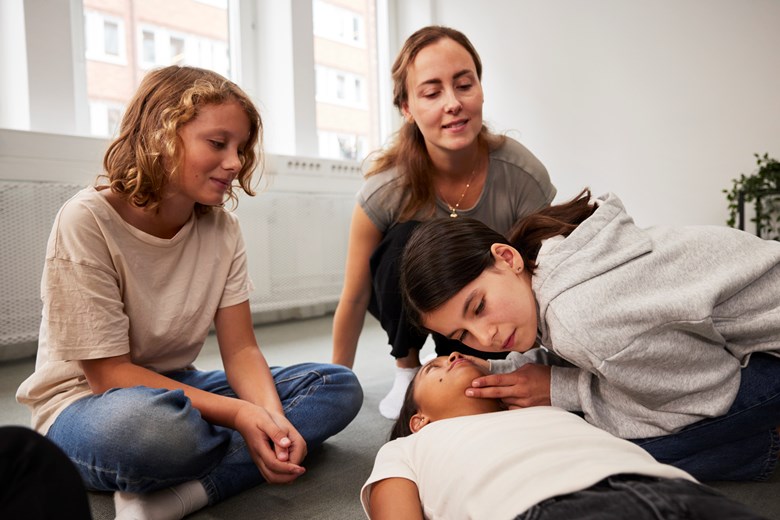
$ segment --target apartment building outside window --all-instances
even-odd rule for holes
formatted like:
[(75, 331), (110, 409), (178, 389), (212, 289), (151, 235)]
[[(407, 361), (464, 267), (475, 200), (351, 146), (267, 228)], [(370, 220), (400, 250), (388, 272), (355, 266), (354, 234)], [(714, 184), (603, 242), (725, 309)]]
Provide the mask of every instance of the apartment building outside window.
[[(6, 101), (0, 120), (0, 128), (111, 138), (115, 136), (120, 116), (146, 73), (152, 68), (173, 64), (186, 64), (212, 69), (239, 83), (257, 103), (268, 125), (265, 143), (268, 153), (308, 155), (360, 160), (392, 130), (387, 103), (377, 101), (388, 96), (387, 84), (388, 6), (383, 0), (295, 0), (288, 4), (274, 0), (80, 0), (76, 4), (68, 2), (5, 4), (2, 10), (4, 26), (20, 29), (5, 33), (8, 41), (25, 47), (27, 52), (8, 54), (9, 59), (0, 64), (0, 74), (28, 79), (0, 86), (6, 99), (23, 99), (15, 107)], [(38, 86), (61, 83), (64, 88), (46, 92)], [(51, 31), (52, 24), (62, 25), (62, 31)]]
[(312, 0), (316, 86), (316, 101), (319, 154), (324, 157), (339, 159), (361, 160), (372, 150), (379, 147), (378, 100), (378, 77), (376, 53), (376, 6), (374, 0)]

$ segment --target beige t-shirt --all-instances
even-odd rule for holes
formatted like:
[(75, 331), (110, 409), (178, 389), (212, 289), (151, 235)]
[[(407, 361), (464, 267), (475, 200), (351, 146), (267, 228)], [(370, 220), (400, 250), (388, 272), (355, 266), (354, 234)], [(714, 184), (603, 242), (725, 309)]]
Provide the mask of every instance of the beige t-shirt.
[(611, 475), (631, 473), (652, 476), (695, 480), (683, 470), (656, 462), (650, 454), (629, 441), (617, 438), (589, 424), (576, 415), (555, 407), (535, 407), (446, 419), (431, 423), (417, 433), (387, 443), (378, 452), (373, 470), (360, 492), (364, 510), (368, 513), (370, 486), (378, 481), (393, 477), (406, 478), (417, 485), (425, 517), (429, 519), (511, 519), (545, 499), (582, 490)]
[(130, 354), (134, 363), (160, 373), (190, 366), (201, 350), (217, 309), (247, 301), (252, 286), (247, 273), (245, 247), (236, 215), (218, 208), (200, 217), (193, 216), (172, 239), (163, 239), (144, 233), (123, 220), (101, 193), (91, 187), (81, 191), (63, 205), (56, 218), (48, 242), (41, 289), (43, 309), (35, 371), (17, 390), (17, 401), (32, 408), (32, 427), (45, 434), (60, 412), (71, 403), (91, 393), (78, 361)]

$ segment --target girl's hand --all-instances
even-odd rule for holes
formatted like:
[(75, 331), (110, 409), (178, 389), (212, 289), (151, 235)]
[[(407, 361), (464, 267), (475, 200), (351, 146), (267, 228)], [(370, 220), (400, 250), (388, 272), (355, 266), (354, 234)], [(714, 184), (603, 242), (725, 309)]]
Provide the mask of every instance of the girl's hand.
[(283, 484), (292, 482), (306, 471), (300, 464), (305, 457), (307, 452), (305, 441), (283, 414), (274, 412), (247, 402), (236, 414), (235, 425), (245, 440), (251, 456), (263, 476), (269, 483)]
[(475, 379), (472, 383), (472, 388), (466, 389), (466, 395), (470, 397), (485, 398), (500, 398), (510, 409), (537, 406), (547, 406), (551, 405), (550, 394), (551, 366), (530, 363), (522, 366), (513, 372), (502, 374), (493, 374)]

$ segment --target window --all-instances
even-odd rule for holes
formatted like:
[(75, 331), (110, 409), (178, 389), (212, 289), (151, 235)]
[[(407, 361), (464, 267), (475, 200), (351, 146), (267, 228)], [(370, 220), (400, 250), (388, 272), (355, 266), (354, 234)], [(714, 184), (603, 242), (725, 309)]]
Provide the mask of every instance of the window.
[(376, 29), (365, 22), (376, 19), (376, 3), (372, 0), (351, 0), (347, 9), (343, 0), (312, 0), (317, 112), (317, 130), (320, 156), (361, 161), (369, 151), (380, 147), (378, 94), (379, 88), (379, 75), (376, 50), (369, 47), (368, 42), (377, 42)]
[(87, 59), (112, 63), (124, 63), (126, 59), (124, 36), (124, 21), (108, 13), (102, 13), (94, 11), (86, 11), (84, 19), (85, 43), (85, 54)]
[[(87, 85), (89, 109), (90, 134), (97, 136), (113, 136), (127, 102), (147, 70), (171, 64), (184, 64), (208, 68), (230, 78), (227, 0), (198, 1), (194, 0), (180, 0), (180, 4), (191, 4), (177, 11), (175, 26), (171, 24), (170, 11), (149, 9), (150, 3), (136, 0), (115, 0), (110, 3), (100, 0), (83, 0), (85, 11), (85, 32), (87, 44)], [(125, 50), (126, 31), (136, 36), (130, 39), (131, 52)]]
[(185, 40), (182, 38), (174, 36), (171, 36), (170, 41), (170, 60), (169, 60), (171, 64), (180, 64), (184, 63), (185, 57)]
[(313, 7), (313, 18), (314, 34), (317, 36), (353, 45), (365, 47), (366, 43), (364, 16), (356, 12), (323, 0), (314, 0)]
[(89, 104), (91, 133), (96, 136), (105, 137), (113, 137), (117, 135), (117, 131), (121, 122), (121, 118), (124, 110), (124, 106), (115, 102), (100, 100), (92, 100)]
[[(178, 0), (158, 3), (147, 0), (80, 0), (76, 2), (24, 2), (24, 9), (2, 9), (3, 27), (18, 26), (20, 31), (4, 34), (11, 45), (27, 46), (27, 52), (13, 53), (10, 60), (0, 60), (0, 73), (5, 77), (27, 76), (29, 84), (0, 82), (0, 99), (25, 99), (18, 110), (0, 110), (0, 127), (51, 133), (112, 136), (126, 104), (149, 69), (173, 63), (208, 67), (238, 82), (261, 107), (274, 107), (263, 112), (269, 130), (265, 140), (267, 153), (313, 155), (320, 153), (333, 157), (358, 157), (380, 146), (380, 134), (390, 132), (387, 97), (386, 85), (387, 64), (377, 67), (378, 60), (383, 60), (388, 38), (385, 0), (295, 0), (292, 11), (276, 2), (258, 2), (254, 0)], [(314, 71), (279, 66), (277, 27), (283, 39), (291, 37), (295, 56), (293, 63), (315, 63)], [(66, 84), (69, 88), (46, 90), (29, 86)], [(314, 30), (307, 34), (296, 31), (310, 20)], [(315, 92), (315, 100), (297, 94)], [(377, 20), (381, 21), (382, 32), (377, 33)], [(53, 66), (69, 62), (72, 67)]]
[(359, 108), (366, 110), (368, 109), (364, 101), (365, 97), (363, 90), (364, 83), (363, 78), (353, 73), (322, 66), (316, 66), (316, 98), (318, 102), (327, 103), (332, 103)]
[(150, 30), (144, 30), (142, 33), (142, 48), (141, 53), (142, 59), (142, 63), (151, 64), (156, 64), (156, 42), (155, 33)]
[(103, 32), (104, 40), (104, 51), (106, 55), (117, 57), (119, 56), (119, 24), (116, 22), (108, 20), (104, 20), (103, 24), (104, 34)]

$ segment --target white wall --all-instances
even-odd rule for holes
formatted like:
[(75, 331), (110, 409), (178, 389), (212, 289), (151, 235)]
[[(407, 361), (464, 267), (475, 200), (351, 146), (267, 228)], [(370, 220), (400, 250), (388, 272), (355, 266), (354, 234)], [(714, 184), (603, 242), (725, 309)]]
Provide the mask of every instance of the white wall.
[(587, 184), (597, 193), (613, 191), (620, 195), (639, 224), (699, 223), (724, 224), (727, 204), (721, 189), (730, 187), (732, 177), (755, 170), (754, 152), (780, 156), (780, 0), (493, 0), (437, 0), (434, 23), (452, 26), (468, 34), (484, 61), (485, 119), (495, 131), (507, 132), (527, 145), (547, 166), (559, 191), (558, 200), (569, 198)]

